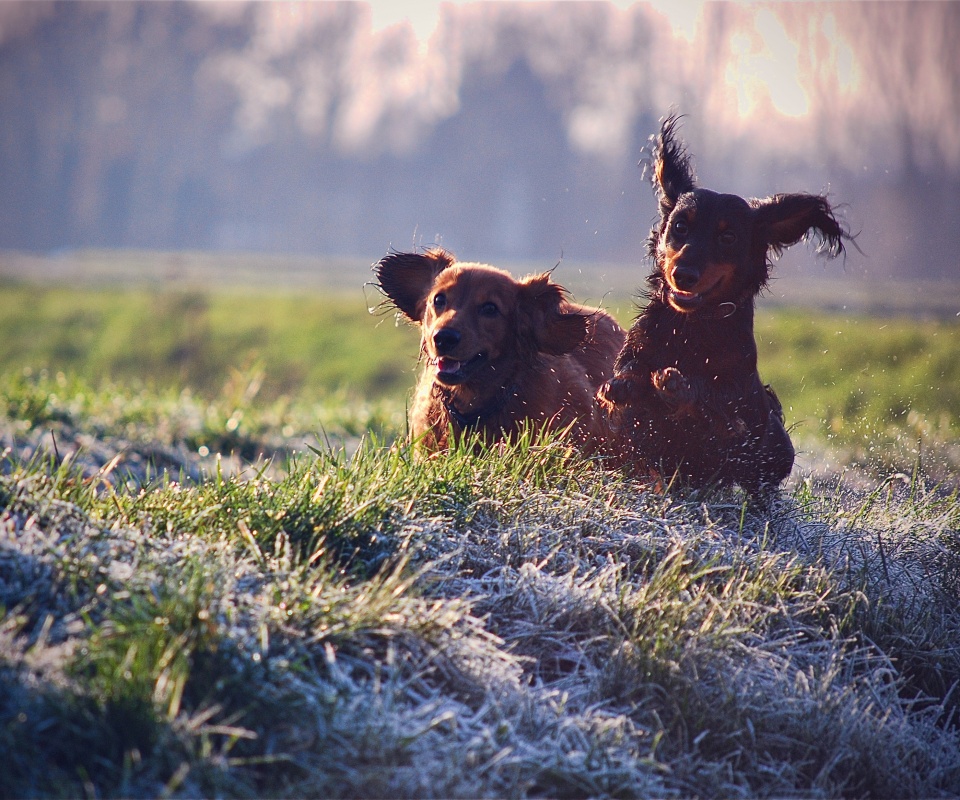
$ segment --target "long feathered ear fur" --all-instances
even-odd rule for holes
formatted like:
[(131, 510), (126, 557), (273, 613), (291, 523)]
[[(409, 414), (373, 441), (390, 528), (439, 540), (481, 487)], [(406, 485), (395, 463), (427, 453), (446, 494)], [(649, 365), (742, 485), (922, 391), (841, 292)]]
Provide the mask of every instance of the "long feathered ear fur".
[(518, 305), (518, 324), (521, 341), (534, 342), (537, 351), (552, 355), (564, 355), (574, 350), (584, 342), (587, 334), (587, 316), (573, 312), (564, 314), (561, 309), (566, 293), (564, 287), (551, 281), (549, 272), (523, 279), (520, 283), (520, 297)]
[(680, 117), (672, 113), (662, 121), (660, 132), (655, 141), (652, 154), (653, 176), (654, 188), (659, 201), (661, 218), (667, 218), (681, 195), (696, 189), (696, 181), (690, 158), (683, 143), (676, 139), (676, 131)]
[(697, 188), (696, 180), (690, 157), (683, 143), (676, 138), (676, 131), (680, 117), (673, 113), (662, 120), (660, 132), (656, 137), (651, 137), (653, 144), (649, 165), (652, 169), (651, 181), (659, 203), (659, 219), (651, 229), (647, 243), (649, 254), (655, 258), (658, 243), (662, 229), (680, 196)]
[(378, 286), (392, 304), (410, 320), (414, 322), (420, 322), (424, 311), (426, 298), (437, 276), (443, 270), (455, 263), (456, 259), (452, 254), (440, 248), (434, 248), (421, 253), (390, 253), (378, 262), (374, 268)]
[(750, 201), (756, 212), (756, 224), (760, 239), (767, 251), (779, 256), (786, 248), (795, 244), (812, 232), (819, 240), (819, 249), (831, 257), (836, 257), (844, 252), (843, 240), (850, 237), (836, 218), (828, 201), (823, 196), (800, 193), (796, 194), (779, 194), (768, 198)]

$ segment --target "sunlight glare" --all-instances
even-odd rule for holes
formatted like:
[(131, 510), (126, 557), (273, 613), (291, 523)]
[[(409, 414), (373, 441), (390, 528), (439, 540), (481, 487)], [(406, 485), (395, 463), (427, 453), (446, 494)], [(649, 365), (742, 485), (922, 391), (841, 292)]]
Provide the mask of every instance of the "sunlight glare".
[[(696, 37), (697, 30), (702, 20), (705, 0), (654, 0), (650, 4), (653, 9), (666, 18), (668, 23), (675, 38), (682, 39), (691, 44)], [(629, 7), (636, 4), (622, 0), (614, 4), (624, 8)]]
[(743, 31), (730, 38), (730, 59), (725, 74), (726, 81), (736, 92), (740, 117), (749, 117), (758, 112), (762, 113), (768, 102), (781, 115), (795, 118), (805, 116), (810, 110), (809, 97), (800, 80), (799, 46), (790, 37), (783, 24), (770, 9), (760, 9), (756, 14), (753, 31)]
[(372, 0), (368, 4), (371, 10), (373, 32), (376, 33), (397, 25), (408, 26), (412, 29), (421, 50), (425, 51), (427, 43), (438, 26), (440, 14), (440, 0), (409, 0), (400, 4), (394, 0)]
[(827, 14), (823, 19), (821, 28), (823, 36), (830, 47), (830, 56), (822, 68), (828, 70), (835, 76), (840, 90), (845, 93), (853, 93), (859, 88), (861, 76), (858, 63), (851, 44), (840, 34), (836, 18), (833, 14)]

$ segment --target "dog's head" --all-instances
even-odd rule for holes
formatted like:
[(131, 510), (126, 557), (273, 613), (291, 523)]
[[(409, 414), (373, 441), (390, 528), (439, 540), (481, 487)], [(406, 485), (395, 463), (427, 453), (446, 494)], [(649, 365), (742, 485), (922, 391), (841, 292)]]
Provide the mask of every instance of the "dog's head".
[(530, 364), (538, 353), (561, 355), (571, 352), (583, 343), (587, 333), (587, 317), (581, 314), (563, 312), (565, 290), (544, 273), (517, 281), (509, 273), (491, 266), (473, 263), (458, 263), (451, 254), (441, 249), (432, 249), (422, 253), (391, 253), (374, 266), (379, 286), (392, 303), (404, 316), (421, 327), (422, 348), (428, 360), (436, 369), (436, 381), (448, 386), (482, 383), (501, 386), (513, 378), (517, 369)]
[(769, 276), (771, 254), (777, 255), (811, 233), (819, 238), (822, 249), (833, 257), (843, 252), (843, 240), (849, 237), (835, 217), (828, 201), (822, 196), (807, 194), (782, 194), (767, 198), (747, 200), (736, 195), (719, 193), (697, 186), (690, 159), (683, 145), (675, 139), (677, 117), (671, 116), (664, 121), (654, 146), (652, 159), (654, 188), (659, 202), (659, 215), (648, 240), (648, 248), (658, 267), (650, 281), (673, 308), (682, 313), (693, 313), (704, 308), (748, 302), (766, 286)]

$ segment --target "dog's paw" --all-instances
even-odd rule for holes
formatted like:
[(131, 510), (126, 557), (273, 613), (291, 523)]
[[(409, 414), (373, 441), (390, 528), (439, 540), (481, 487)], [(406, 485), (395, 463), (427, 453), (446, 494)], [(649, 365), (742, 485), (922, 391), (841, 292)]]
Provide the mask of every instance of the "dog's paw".
[(675, 367), (667, 367), (652, 373), (651, 379), (655, 388), (663, 400), (673, 407), (677, 408), (694, 405), (695, 394), (691, 385), (684, 375)]
[(701, 413), (698, 409), (696, 391), (689, 381), (677, 368), (669, 367), (652, 373), (651, 380), (658, 397), (667, 407), (674, 418), (695, 417)]
[(597, 394), (597, 399), (601, 406), (609, 410), (615, 406), (625, 404), (636, 394), (638, 387), (637, 383), (632, 377), (620, 376), (612, 379), (601, 386)]

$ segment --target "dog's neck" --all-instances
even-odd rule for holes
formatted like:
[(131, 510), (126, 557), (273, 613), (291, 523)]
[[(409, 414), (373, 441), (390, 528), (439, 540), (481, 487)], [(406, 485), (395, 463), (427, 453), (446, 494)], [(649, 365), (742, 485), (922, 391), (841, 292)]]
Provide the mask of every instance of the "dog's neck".
[(457, 394), (452, 387), (445, 387), (435, 384), (435, 391), (441, 403), (453, 422), (462, 430), (476, 429), (503, 410), (510, 396), (516, 392), (515, 387), (505, 387), (484, 402), (468, 402), (464, 403), (462, 397), (458, 399)]
[(737, 302), (727, 301), (714, 305), (700, 308), (693, 312), (694, 317), (705, 320), (722, 320), (729, 319), (737, 315), (741, 317), (748, 316), (752, 318), (754, 309), (752, 301), (748, 298)]
[(728, 321), (728, 324), (736, 324), (752, 327), (752, 323), (755, 309), (752, 297), (739, 298), (736, 302), (732, 301), (727, 301), (714, 305), (701, 306), (694, 311), (685, 313), (674, 308), (666, 298), (666, 293), (654, 298), (655, 302), (669, 311), (686, 324), (702, 322), (710, 323)]
[(648, 283), (651, 287), (647, 296), (654, 302), (668, 308), (680, 318), (689, 322), (702, 321), (710, 321), (730, 319), (735, 317), (739, 320), (747, 319), (747, 321), (752, 322), (754, 311), (754, 298), (755, 292), (747, 292), (732, 301), (727, 301), (714, 305), (702, 306), (694, 311), (686, 314), (673, 308), (668, 299), (669, 287), (660, 273), (655, 273), (648, 278)]

